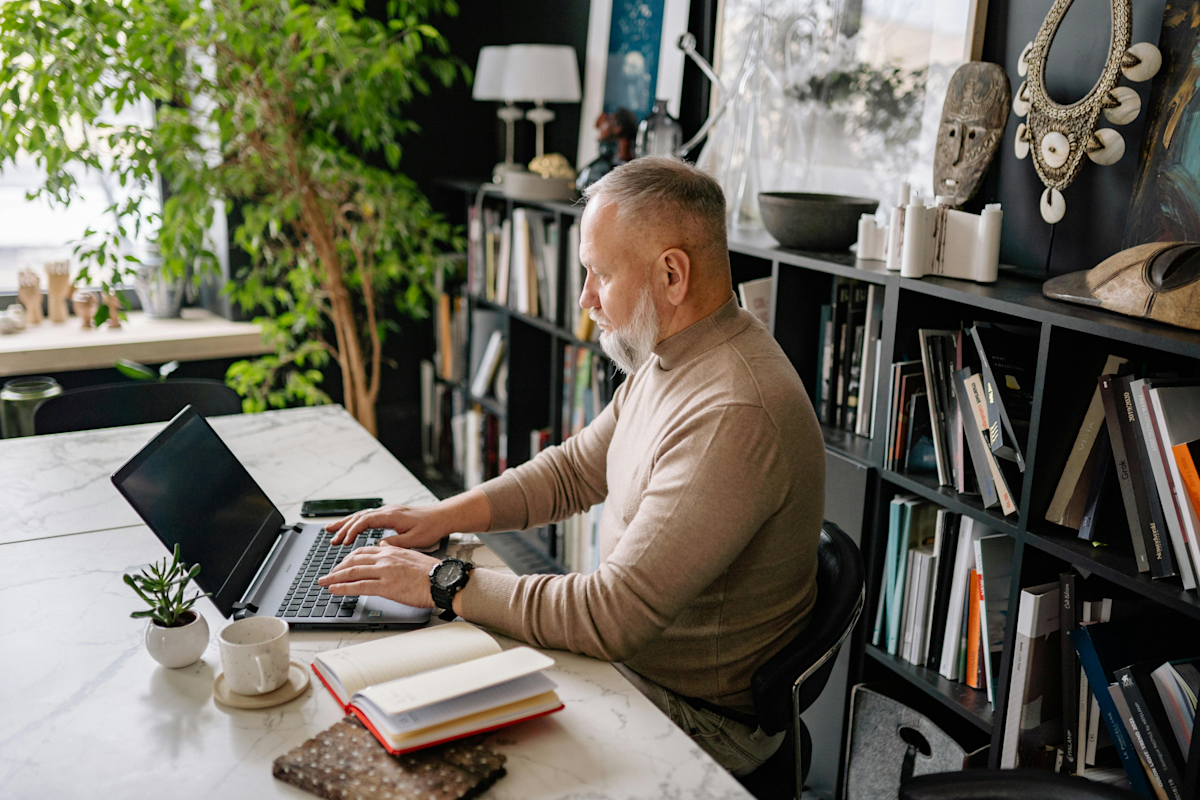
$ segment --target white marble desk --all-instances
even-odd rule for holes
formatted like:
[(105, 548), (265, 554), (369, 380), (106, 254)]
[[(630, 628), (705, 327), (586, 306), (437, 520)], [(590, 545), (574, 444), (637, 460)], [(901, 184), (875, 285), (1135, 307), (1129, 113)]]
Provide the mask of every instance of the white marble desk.
[[(199, 664), (179, 670), (160, 668), (143, 649), (143, 623), (128, 618), (139, 602), (120, 579), (124, 571), (167, 554), (154, 535), (141, 525), (64, 535), (42, 522), (46, 538), (0, 544), (0, 602), (8, 609), (38, 607), (37, 614), (0, 617), (0, 798), (260, 798), (265, 796), (310, 797), (270, 777), (273, 759), (335, 722), (342, 714), (332, 697), (314, 679), (304, 696), (268, 711), (241, 711), (217, 705), (212, 697), (212, 682), (220, 662), (214, 640)], [(567, 653), (551, 652), (558, 665), (550, 672), (567, 707), (560, 713), (496, 732), (489, 742), (508, 757), (508, 774), (487, 793), (488, 798), (747, 798), (744, 789), (605, 662)], [(343, 495), (350, 486), (396, 499), (425, 497), (423, 487), (374, 441), (356, 456), (332, 443), (332, 427), (345, 412), (324, 409), (281, 412), (241, 422), (241, 435), (230, 439), (229, 420), (218, 428), (280, 506), (293, 505), (316, 488)], [(292, 656), (307, 663), (317, 652), (388, 633), (292, 633)], [(112, 459), (97, 442), (130, 441), (110, 431), (67, 435), (93, 439), (94, 450), (82, 443), (63, 449), (44, 436), (50, 450), (90, 452), (101, 470)], [(324, 434), (330, 449), (281, 440), (281, 429), (296, 427), (301, 419)], [(320, 480), (289, 456), (311, 452), (325, 465)], [(206, 599), (197, 604), (214, 633), (227, 623)], [(486, 547), (460, 545), (481, 566), (499, 565)], [(60, 464), (91, 492), (88, 468), (68, 462)], [(274, 458), (251, 459), (254, 439), (278, 448)], [(271, 470), (300, 470), (295, 485)], [(111, 522), (116, 512), (107, 506), (94, 519)], [(76, 491), (69, 480), (61, 481), (64, 497)], [(87, 518), (81, 504), (67, 521)], [(43, 474), (56, 475), (44, 456)], [(396, 477), (391, 489), (383, 485), (386, 474)]]
[[(288, 520), (297, 521), (301, 502), (307, 498), (382, 497), (387, 503), (428, 504), (437, 499), (340, 406), (330, 406), (210, 418), (210, 423)], [(166, 424), (161, 423), (0, 441), (0, 543), (12, 542), (138, 525), (142, 521), (112, 485), (110, 475)]]

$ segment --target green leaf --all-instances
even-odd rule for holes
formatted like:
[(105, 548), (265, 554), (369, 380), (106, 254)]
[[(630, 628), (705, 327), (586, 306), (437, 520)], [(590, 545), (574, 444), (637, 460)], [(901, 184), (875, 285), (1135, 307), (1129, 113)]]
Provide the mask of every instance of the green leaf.
[[(118, 358), (113, 366), (122, 374), (132, 379), (139, 380), (154, 380), (159, 377), (153, 370), (139, 363), (123, 358)], [(99, 311), (96, 317), (97, 323), (101, 322)], [(100, 311), (107, 311), (107, 306), (101, 306)]]
[[(98, 327), (108, 319), (109, 315), (109, 309), (107, 305), (101, 304), (97, 310), (94, 319), (94, 325)], [(119, 365), (117, 368), (120, 369)]]
[(162, 365), (159, 369), (159, 376), (160, 380), (164, 380), (171, 374), (178, 369), (180, 363), (177, 359)]

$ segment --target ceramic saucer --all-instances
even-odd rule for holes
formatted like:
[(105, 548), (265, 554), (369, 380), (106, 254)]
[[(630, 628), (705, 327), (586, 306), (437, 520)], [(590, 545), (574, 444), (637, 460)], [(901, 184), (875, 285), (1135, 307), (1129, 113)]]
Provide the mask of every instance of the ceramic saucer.
[(301, 695), (309, 685), (309, 670), (307, 666), (293, 659), (290, 664), (288, 680), (283, 686), (271, 692), (260, 695), (242, 695), (230, 691), (225, 683), (223, 672), (216, 677), (213, 689), (215, 699), (225, 705), (242, 709), (261, 709), (276, 706), (290, 701)]

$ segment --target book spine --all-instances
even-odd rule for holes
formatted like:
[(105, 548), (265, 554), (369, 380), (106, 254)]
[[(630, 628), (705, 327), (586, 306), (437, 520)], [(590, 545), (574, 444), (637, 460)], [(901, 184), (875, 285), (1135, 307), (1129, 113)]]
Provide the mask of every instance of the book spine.
[(930, 631), (930, 646), (926, 666), (931, 669), (939, 670), (944, 645), (945, 633), (948, 620), (954, 562), (957, 550), (959, 522), (957, 513), (944, 511), (943, 534), (937, 558), (937, 578)]
[(815, 400), (814, 405), (819, 419), (824, 420), (827, 412), (826, 405), (828, 398), (829, 358), (827, 354), (827, 343), (831, 337), (831, 333), (827, 330), (832, 324), (832, 307), (826, 304), (821, 306), (818, 333), (817, 356), (818, 360), (815, 384)]
[(1146, 545), (1151, 574), (1155, 577), (1169, 577), (1177, 574), (1174, 554), (1169, 544), (1165, 518), (1157, 494), (1153, 489), (1153, 476), (1147, 463), (1148, 458), (1146, 445), (1137, 416), (1136, 407), (1131, 386), (1132, 377), (1126, 376), (1119, 379), (1114, 385), (1119, 422), (1129, 464), (1130, 482), (1137, 505), (1137, 511)]
[(1093, 645), (1087, 625), (1075, 629), (1070, 635), (1076, 649), (1081, 666), (1087, 675), (1088, 681), (1093, 688), (1093, 693), (1125, 771), (1132, 789), (1143, 797), (1150, 798), (1152, 794), (1143, 769), (1135, 753), (1110, 695), (1106, 690), (1109, 682)]
[[(998, 488), (993, 480), (986, 456), (987, 445), (978, 426), (973, 424), (964, 427), (964, 433), (975, 472), (982, 502), (984, 508), (989, 508), (999, 503)], [(965, 385), (965, 381), (969, 376), (969, 369), (955, 374), (955, 386), (961, 417), (965, 420), (975, 421), (974, 412), (971, 406), (971, 396)]]
[(1150, 759), (1150, 754), (1127, 701), (1118, 683), (1113, 683), (1108, 688), (1108, 692), (1134, 746), (1139, 760), (1149, 780), (1149, 785), (1158, 800), (1171, 800), (1165, 790), (1160, 776)]
[(1188, 547), (1183, 513), (1174, 494), (1171, 478), (1167, 468), (1166, 455), (1163, 451), (1152, 406), (1149, 397), (1149, 388), (1143, 380), (1132, 385), (1140, 432), (1139, 440), (1145, 443), (1144, 462), (1149, 468), (1147, 484), (1157, 490), (1157, 498), (1166, 522), (1181, 579), (1185, 590), (1191, 590), (1197, 587), (1194, 566)]
[(1140, 736), (1143, 753), (1151, 767), (1156, 771), (1159, 780), (1168, 797), (1174, 800), (1183, 800), (1181, 775), (1167, 752), (1162, 736), (1149, 711), (1148, 704), (1129, 666), (1116, 671), (1115, 676), (1133, 717), (1133, 722)]
[(981, 623), (982, 589), (979, 572), (971, 569), (969, 590), (966, 679), (968, 686), (977, 689), (986, 688), (980, 683)]
[(838, 422), (839, 406), (841, 399), (841, 377), (845, 351), (844, 345), (846, 325), (850, 302), (851, 283), (844, 280), (834, 285), (832, 356), (830, 363), (830, 394), (823, 423), (829, 426), (836, 426)]
[(1137, 501), (1133, 494), (1131, 476), (1124, 439), (1121, 432), (1120, 421), (1115, 393), (1115, 377), (1111, 375), (1103, 375), (1099, 380), (1099, 384), (1118, 481), (1125, 506), (1126, 516), (1137, 565), (1138, 572), (1150, 572), (1150, 564), (1147, 542), (1142, 533), (1142, 525), (1137, 513)]
[(1193, 455), (1188, 444), (1180, 444), (1172, 447), (1172, 452), (1189, 500), (1196, 511), (1200, 513), (1200, 473), (1197, 469)]
[(1060, 605), (1059, 612), (1062, 686), (1063, 750), (1063, 773), (1074, 774), (1078, 768), (1078, 729), (1072, 724), (1078, 717), (1079, 700), (1078, 695), (1078, 682), (1079, 666), (1075, 650), (1069, 633), (1077, 627), (1079, 617), (1076, 590), (1075, 572), (1069, 571), (1059, 575)]

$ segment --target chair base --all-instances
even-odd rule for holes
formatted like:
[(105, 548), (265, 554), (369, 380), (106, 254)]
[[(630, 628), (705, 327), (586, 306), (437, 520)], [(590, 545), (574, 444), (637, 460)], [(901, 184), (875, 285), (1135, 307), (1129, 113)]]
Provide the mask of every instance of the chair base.
[[(736, 779), (758, 800), (787, 800), (798, 799), (803, 787), (796, 786), (795, 749), (795, 741), (793, 731), (789, 729), (781, 746), (763, 765), (749, 775)], [(811, 737), (806, 726), (801, 722), (800, 727), (802, 760), (801, 765), (802, 781), (806, 778), (811, 765), (812, 747)]]

